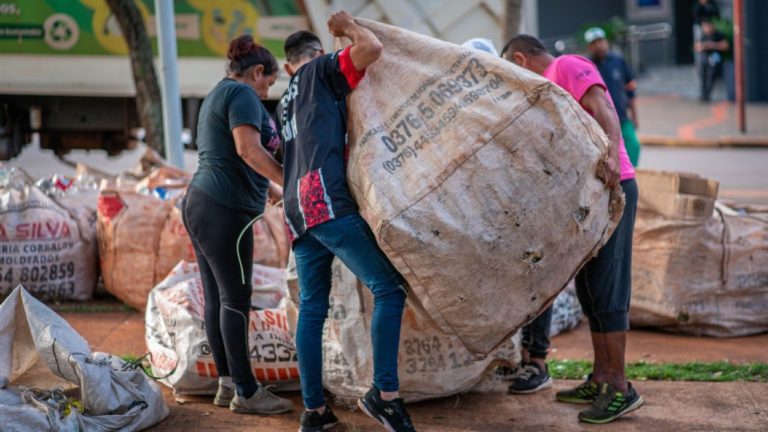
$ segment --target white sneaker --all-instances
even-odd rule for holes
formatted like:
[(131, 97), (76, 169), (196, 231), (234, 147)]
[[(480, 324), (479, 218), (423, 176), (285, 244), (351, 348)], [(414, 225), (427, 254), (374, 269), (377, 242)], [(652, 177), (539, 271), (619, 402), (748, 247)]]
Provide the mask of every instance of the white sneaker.
[(222, 377), (224, 378), (219, 378), (218, 389), (214, 399), (213, 404), (220, 407), (228, 407), (233, 399), (236, 393), (236, 386), (232, 381), (230, 377)]
[(293, 405), (292, 401), (275, 395), (260, 385), (254, 395), (247, 399), (236, 394), (230, 404), (230, 408), (234, 413), (249, 414), (263, 414), (267, 415), (288, 412), (292, 410)]

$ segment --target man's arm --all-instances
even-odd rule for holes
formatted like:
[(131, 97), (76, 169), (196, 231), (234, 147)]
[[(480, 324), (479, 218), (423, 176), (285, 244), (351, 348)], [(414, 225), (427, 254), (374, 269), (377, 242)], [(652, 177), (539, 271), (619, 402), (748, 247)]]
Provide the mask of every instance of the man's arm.
[(348, 37), (352, 40), (353, 44), (350, 50), (350, 57), (355, 68), (359, 71), (366, 69), (369, 65), (379, 59), (383, 48), (381, 43), (378, 39), (371, 31), (356, 24), (353, 17), (345, 10), (332, 14), (327, 24), (332, 35), (336, 37)]
[(283, 173), (281, 165), (270, 155), (268, 151), (261, 146), (260, 141), (260, 132), (255, 126), (245, 124), (235, 127), (232, 131), (236, 147), (237, 154), (255, 171), (280, 186), (283, 184)]
[(722, 52), (726, 52), (730, 49), (730, 45), (728, 39), (723, 39), (718, 41), (709, 41), (699, 42), (695, 44), (695, 50), (698, 52), (709, 50), (719, 51)]
[(581, 105), (588, 109), (606, 134), (611, 142), (606, 163), (607, 172), (600, 177), (610, 186), (618, 184), (620, 178), (619, 167), (619, 150), (621, 143), (621, 127), (615, 110), (609, 100), (604, 88), (598, 85), (593, 85), (585, 92), (580, 101)]
[(636, 81), (634, 79), (631, 69), (626, 61), (622, 59), (624, 69), (625, 81), (625, 90), (627, 97), (627, 109), (629, 118), (635, 128), (639, 127), (637, 108), (635, 102), (635, 92), (638, 86)]
[(628, 96), (627, 112), (629, 119), (632, 123), (635, 129), (639, 129), (639, 124), (637, 107), (634, 96)]

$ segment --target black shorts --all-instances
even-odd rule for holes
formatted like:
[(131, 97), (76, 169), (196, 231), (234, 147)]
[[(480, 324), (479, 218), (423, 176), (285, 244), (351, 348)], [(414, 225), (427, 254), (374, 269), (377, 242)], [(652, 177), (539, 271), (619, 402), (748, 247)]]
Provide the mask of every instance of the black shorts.
[(589, 321), (591, 332), (603, 333), (629, 330), (629, 320), (628, 315), (630, 303), (631, 289), (632, 241), (638, 195), (638, 189), (634, 178), (620, 182), (625, 195), (625, 208), (620, 222), (609, 240), (593, 259), (586, 263), (575, 277), (577, 294), (583, 310)]

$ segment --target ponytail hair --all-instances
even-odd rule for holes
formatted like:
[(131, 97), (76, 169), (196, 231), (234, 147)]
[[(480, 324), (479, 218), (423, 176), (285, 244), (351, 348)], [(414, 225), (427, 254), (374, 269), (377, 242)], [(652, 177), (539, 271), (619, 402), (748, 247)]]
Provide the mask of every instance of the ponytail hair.
[(271, 52), (264, 47), (256, 43), (251, 35), (245, 34), (238, 37), (230, 42), (227, 54), (228, 62), (227, 72), (239, 76), (244, 75), (248, 69), (259, 64), (263, 66), (265, 75), (271, 75), (277, 72), (278, 66), (276, 59)]

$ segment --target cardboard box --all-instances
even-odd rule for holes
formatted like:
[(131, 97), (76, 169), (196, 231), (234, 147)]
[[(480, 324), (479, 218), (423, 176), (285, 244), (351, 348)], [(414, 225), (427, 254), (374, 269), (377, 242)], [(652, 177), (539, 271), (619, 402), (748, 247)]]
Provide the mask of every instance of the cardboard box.
[(659, 192), (694, 195), (716, 199), (719, 187), (719, 182), (715, 180), (703, 178), (696, 174), (690, 173), (661, 171), (642, 169), (636, 169), (636, 179), (639, 188)]
[(703, 178), (695, 174), (686, 173), (646, 170), (637, 170), (637, 180), (639, 191), (638, 209), (652, 211), (668, 217), (696, 220), (709, 218), (713, 213), (719, 187), (719, 181)]

